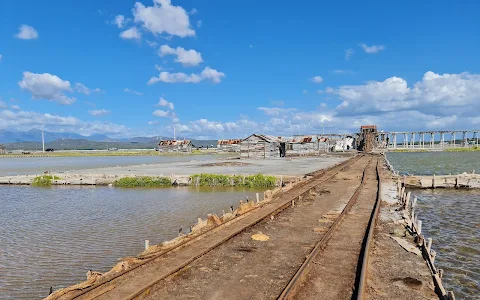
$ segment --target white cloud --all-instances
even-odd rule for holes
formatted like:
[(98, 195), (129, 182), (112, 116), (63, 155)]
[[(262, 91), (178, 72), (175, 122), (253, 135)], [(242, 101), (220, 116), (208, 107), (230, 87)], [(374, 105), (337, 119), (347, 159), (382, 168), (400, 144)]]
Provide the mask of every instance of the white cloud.
[(113, 21), (117, 26), (119, 28), (123, 28), (124, 25), (126, 21), (124, 16), (122, 15), (118, 15), (114, 18), (116, 19)]
[(77, 83), (79, 82), (75, 83), (75, 89), (77, 92), (82, 93), (86, 95), (89, 95), (91, 91), (90, 90), (90, 89), (86, 87), (86, 86), (81, 83)]
[(151, 125), (158, 125), (160, 122), (156, 120), (157, 121), (148, 121), (148, 124)]
[(190, 15), (194, 15), (199, 12), (198, 11), (196, 8), (192, 8), (189, 13)]
[(141, 39), (141, 34), (136, 27), (132, 27), (132, 28), (126, 30), (122, 32), (121, 32), (119, 36), (123, 39)]
[(3, 56), (0, 54), (0, 61), (1, 61)]
[(288, 108), (270, 107), (258, 107), (257, 109), (264, 112), (266, 116), (267, 115), (272, 116), (277, 116), (291, 112), (296, 110), (293, 108)]
[(107, 134), (115, 136), (131, 136), (131, 130), (125, 126), (106, 122), (86, 122), (72, 116), (62, 116), (45, 113), (40, 113), (32, 111), (22, 111), (0, 110), (0, 129), (6, 129), (22, 131), (27, 131), (35, 128), (53, 132), (68, 132), (77, 133), (82, 135), (101, 134)]
[(155, 35), (166, 33), (167, 34), (180, 37), (195, 36), (195, 31), (190, 26), (189, 14), (180, 6), (175, 6), (171, 4), (171, 0), (154, 0), (153, 6), (144, 6), (141, 2), (136, 2), (132, 11), (133, 13), (135, 23), (139, 23), (146, 29)]
[(220, 83), (225, 74), (216, 70), (209, 68), (211, 67), (207, 67), (199, 74), (193, 73), (189, 74), (183, 73), (172, 73), (164, 71), (159, 73), (159, 77), (151, 77), (147, 84), (153, 84), (157, 82), (174, 83), (180, 82), (187, 83), (198, 83), (205, 80), (209, 80), (215, 83)]
[(363, 85), (341, 86), (333, 92), (343, 101), (338, 108), (338, 111), (343, 114), (359, 114), (385, 112), (405, 110), (416, 110), (426, 114), (448, 115), (452, 115), (452, 108), (455, 108), (455, 113), (468, 115), (474, 114), (480, 110), (480, 75), (467, 73), (455, 74), (446, 74), (440, 75), (430, 71), (425, 73), (422, 80), (409, 87), (407, 83), (404, 79), (397, 77), (388, 78), (381, 82), (373, 81)]
[(100, 109), (96, 110), (90, 110), (88, 111), (90, 115), (95, 116), (102, 116), (112, 113), (110, 112), (112, 111), (103, 109)]
[(158, 43), (154, 41), (146, 40), (147, 45), (153, 48), (156, 48), (158, 44), (156, 44)]
[(39, 37), (38, 32), (31, 26), (23, 24), (19, 27), (19, 31), (15, 36), (16, 38), (25, 40), (36, 39)]
[(174, 104), (173, 103), (166, 100), (162, 97), (159, 98), (158, 106), (167, 107), (171, 110), (175, 109), (174, 108)]
[(345, 60), (347, 60), (348, 61), (354, 53), (354, 49), (350, 48), (351, 49), (346, 49), (345, 52)]
[(308, 91), (307, 90), (303, 90), (302, 92), (304, 95), (308, 94)]
[(157, 53), (162, 57), (166, 55), (176, 55), (175, 61), (180, 63), (185, 66), (196, 66), (203, 62), (203, 60), (200, 53), (192, 49), (190, 50), (186, 50), (182, 47), (172, 48), (167, 45), (162, 45)]
[(196, 24), (197, 28), (200, 28), (202, 25), (202, 20), (198, 20)]
[(160, 110), (156, 110), (151, 114), (158, 117), (170, 117), (170, 113), (168, 111)]
[(364, 44), (360, 44), (360, 45), (366, 53), (370, 54), (374, 54), (384, 50), (387, 48), (383, 45), (377, 45), (367, 46), (367, 45), (363, 43)]
[(321, 103), (320, 106), (320, 108), (324, 109), (328, 107), (329, 106), (325, 103)]
[(8, 104), (7, 106), (6, 102), (0, 100), (0, 109), (8, 108)]
[(132, 94), (139, 96), (141, 96), (144, 94), (142, 93), (134, 90), (128, 89), (130, 88), (126, 88), (125, 87), (124, 92)]
[(315, 83), (319, 83), (323, 82), (323, 78), (320, 76), (313, 76), (315, 77), (311, 78), (311, 81)]
[(28, 72), (24, 72), (22, 80), (18, 83), (21, 89), (29, 91), (32, 95), (32, 99), (44, 99), (57, 102), (61, 104), (72, 104), (77, 100), (72, 97), (68, 97), (63, 93), (72, 91), (71, 86), (69, 81), (62, 80), (58, 76), (47, 73), (39, 74)]
[(21, 110), (20, 106), (16, 105), (11, 105), (11, 108), (14, 110)]

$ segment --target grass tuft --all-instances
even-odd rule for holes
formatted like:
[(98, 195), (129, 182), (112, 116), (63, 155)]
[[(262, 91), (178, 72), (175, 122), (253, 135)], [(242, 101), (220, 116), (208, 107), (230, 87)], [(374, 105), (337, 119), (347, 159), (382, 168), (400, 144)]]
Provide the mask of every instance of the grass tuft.
[[(36, 186), (51, 186), (52, 184), (52, 176), (50, 175), (43, 175), (39, 176), (36, 176), (33, 180), (31, 184), (31, 185)], [(53, 175), (54, 180), (60, 180), (61, 178), (57, 176)]]
[(131, 188), (140, 187), (167, 187), (172, 185), (171, 179), (167, 177), (158, 177), (144, 176), (139, 177), (127, 177), (119, 179), (114, 182), (115, 187)]
[(223, 187), (233, 186), (255, 188), (268, 188), (276, 186), (276, 177), (261, 174), (244, 176), (242, 175), (233, 175), (211, 174), (195, 174), (191, 176), (191, 185), (198, 186), (225, 186)]

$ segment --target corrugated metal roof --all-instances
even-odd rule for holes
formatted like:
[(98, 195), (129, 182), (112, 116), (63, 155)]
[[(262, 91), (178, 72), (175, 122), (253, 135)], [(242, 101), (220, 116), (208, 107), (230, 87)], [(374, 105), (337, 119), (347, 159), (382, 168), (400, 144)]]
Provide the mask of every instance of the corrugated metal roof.
[(240, 144), (241, 140), (239, 139), (228, 139), (224, 140), (219, 140), (217, 144), (220, 145), (233, 145)]
[(183, 145), (187, 145), (191, 143), (191, 141), (189, 140), (163, 140), (157, 145), (162, 146), (172, 146)]

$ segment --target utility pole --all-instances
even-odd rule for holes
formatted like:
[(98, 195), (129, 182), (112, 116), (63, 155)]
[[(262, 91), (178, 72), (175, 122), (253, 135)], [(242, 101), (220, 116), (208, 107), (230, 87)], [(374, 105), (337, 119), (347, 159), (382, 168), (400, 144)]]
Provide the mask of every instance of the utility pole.
[(42, 144), (43, 154), (45, 152), (45, 148), (44, 137), (44, 132), (42, 129)]

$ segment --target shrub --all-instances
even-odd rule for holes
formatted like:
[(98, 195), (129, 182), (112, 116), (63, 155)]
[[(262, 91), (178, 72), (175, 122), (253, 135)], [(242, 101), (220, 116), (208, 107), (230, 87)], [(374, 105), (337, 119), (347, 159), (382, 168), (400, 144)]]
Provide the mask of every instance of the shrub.
[[(36, 176), (33, 180), (31, 184), (31, 185), (36, 186), (51, 186), (52, 182), (52, 176), (50, 175), (43, 175), (39, 176)], [(61, 178), (57, 176), (53, 176), (54, 180), (60, 180)]]
[(133, 188), (138, 187), (166, 187), (172, 185), (171, 179), (167, 177), (158, 177), (142, 176), (140, 177), (127, 177), (119, 179), (114, 182), (114, 186), (117, 187)]
[(262, 174), (244, 176), (242, 175), (232, 175), (210, 174), (195, 174), (191, 176), (191, 184), (195, 186), (234, 186), (254, 188), (268, 188), (276, 186), (276, 178), (273, 176), (262, 175)]

